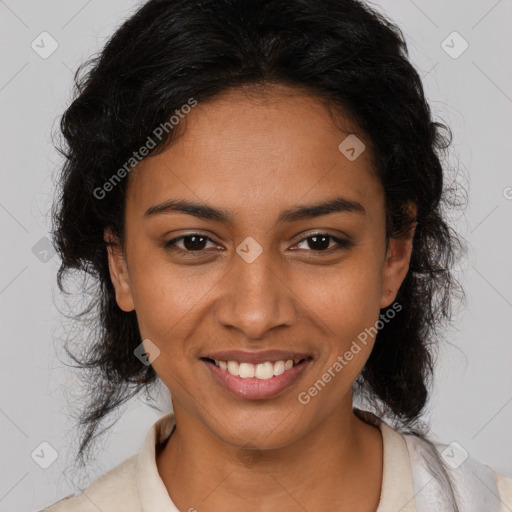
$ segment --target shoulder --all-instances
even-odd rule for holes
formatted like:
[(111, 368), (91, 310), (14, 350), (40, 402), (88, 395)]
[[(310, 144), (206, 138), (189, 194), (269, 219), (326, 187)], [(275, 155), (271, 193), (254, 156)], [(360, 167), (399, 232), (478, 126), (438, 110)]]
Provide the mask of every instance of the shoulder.
[(69, 496), (55, 503), (41, 512), (142, 512), (144, 503), (144, 510), (152, 510), (156, 507), (162, 510), (175, 510), (165, 487), (160, 478), (155, 460), (155, 447), (157, 443), (162, 442), (170, 436), (175, 425), (174, 414), (168, 413), (156, 421), (149, 430), (141, 449), (136, 453), (118, 465), (95, 480), (84, 490), (80, 494)]
[(83, 491), (77, 495), (72, 495), (62, 499), (41, 512), (97, 512), (101, 510), (105, 512), (141, 512), (140, 502), (137, 489), (136, 478), (136, 469), (137, 455), (133, 455), (95, 480)]
[(455, 442), (448, 444), (427, 441), (411, 434), (402, 434), (406, 443), (410, 458), (416, 504), (418, 512), (435, 509), (439, 512), (453, 510), (452, 491), (460, 512), (480, 512), (484, 510), (488, 512), (499, 512), (512, 509), (512, 477), (506, 476), (497, 472), (492, 468), (471, 457), (461, 445)]

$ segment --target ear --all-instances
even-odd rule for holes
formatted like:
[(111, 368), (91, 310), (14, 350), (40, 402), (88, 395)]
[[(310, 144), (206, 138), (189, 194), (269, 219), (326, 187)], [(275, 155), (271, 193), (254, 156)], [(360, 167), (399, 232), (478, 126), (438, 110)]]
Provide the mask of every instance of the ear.
[[(389, 245), (383, 270), (381, 302), (379, 308), (384, 308), (392, 304), (405, 277), (409, 269), (410, 258), (412, 253), (413, 243), (413, 239), (417, 223), (415, 220), (407, 236), (400, 238), (390, 238)], [(406, 209), (412, 217), (416, 217), (417, 209), (413, 203), (408, 203)]]
[(104, 239), (107, 243), (108, 260), (110, 276), (115, 289), (116, 297), (116, 301), (119, 307), (124, 311), (129, 312), (135, 310), (131, 281), (125, 257), (119, 240), (112, 232), (110, 228), (106, 228), (104, 232)]

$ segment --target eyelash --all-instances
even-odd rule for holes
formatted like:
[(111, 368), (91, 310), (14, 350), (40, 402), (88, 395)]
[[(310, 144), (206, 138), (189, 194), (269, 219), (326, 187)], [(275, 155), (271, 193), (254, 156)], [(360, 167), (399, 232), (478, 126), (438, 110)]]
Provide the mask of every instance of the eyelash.
[[(318, 233), (313, 233), (297, 242), (297, 245), (307, 241), (309, 239), (314, 237), (323, 236), (327, 237), (336, 243), (338, 246), (333, 249), (331, 248), (320, 250), (309, 249), (307, 252), (312, 252), (321, 255), (330, 254), (336, 251), (351, 248), (354, 244), (352, 241), (339, 238), (327, 233), (317, 232)], [(191, 234), (182, 235), (169, 241), (164, 244), (164, 248), (178, 253), (187, 254), (195, 254), (207, 251), (205, 249), (195, 251), (171, 247), (176, 243), (186, 238), (190, 238), (197, 236), (205, 239), (215, 244), (215, 241), (209, 237), (200, 233), (189, 233)]]

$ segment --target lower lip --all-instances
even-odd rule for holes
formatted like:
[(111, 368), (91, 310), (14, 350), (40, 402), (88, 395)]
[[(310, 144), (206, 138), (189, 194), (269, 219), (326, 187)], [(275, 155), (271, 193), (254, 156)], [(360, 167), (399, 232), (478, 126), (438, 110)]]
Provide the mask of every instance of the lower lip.
[(280, 375), (265, 380), (256, 378), (245, 378), (231, 375), (227, 370), (223, 370), (212, 362), (206, 360), (202, 360), (206, 365), (214, 378), (220, 385), (237, 397), (250, 400), (267, 399), (272, 398), (282, 393), (296, 382), (304, 370), (312, 361), (309, 359), (305, 359), (290, 369), (285, 371)]

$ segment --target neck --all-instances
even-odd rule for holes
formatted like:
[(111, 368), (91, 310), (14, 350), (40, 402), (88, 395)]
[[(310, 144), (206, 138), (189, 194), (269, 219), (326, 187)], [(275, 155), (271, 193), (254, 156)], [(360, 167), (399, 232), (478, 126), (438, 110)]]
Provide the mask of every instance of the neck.
[(358, 511), (376, 510), (380, 497), (382, 477), (382, 437), (378, 428), (365, 423), (354, 414), (350, 405), (337, 409), (323, 422), (294, 444), (270, 450), (245, 449), (225, 443), (196, 418), (191, 416), (178, 404), (174, 404), (176, 429), (161, 452), (156, 456), (159, 473), (175, 505), (181, 510), (197, 510), (204, 512), (223, 510), (243, 510), (253, 512), (261, 512), (279, 509), (286, 511), (332, 509)]

